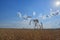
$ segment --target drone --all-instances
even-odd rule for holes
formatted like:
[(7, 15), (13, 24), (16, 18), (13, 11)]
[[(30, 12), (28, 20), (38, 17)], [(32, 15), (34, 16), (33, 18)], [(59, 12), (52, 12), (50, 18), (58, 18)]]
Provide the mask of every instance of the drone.
[[(30, 17), (29, 24), (30, 25), (31, 25), (33, 21), (34, 25), (34, 30), (35, 28), (39, 29), (43, 29), (43, 23), (42, 22), (38, 22), (40, 21), (36, 18), (33, 18), (32, 16), (24, 15), (22, 16), (20, 12), (18, 12), (19, 19), (20, 18), (21, 18), (25, 20), (28, 20)], [(54, 10), (50, 9), (50, 14), (49, 15), (45, 15), (45, 17), (50, 18), (53, 16), (55, 16), (60, 15), (60, 11), (58, 10), (52, 11)], [(36, 15), (35, 11), (34, 13), (33, 11), (33, 15), (34, 17)], [(42, 17), (44, 17), (43, 15)]]
[(21, 13), (18, 13), (18, 15), (19, 17), (25, 19), (23, 20), (28, 20), (30, 17), (31, 19), (29, 23), (29, 25), (33, 24), (31, 22), (35, 23), (34, 24), (34, 30), (37, 26), (38, 29), (43, 29), (43, 25), (42, 21), (39, 25), (39, 20), (35, 18), (34, 20), (32, 17), (33, 16), (28, 16), (26, 15), (22, 16)]

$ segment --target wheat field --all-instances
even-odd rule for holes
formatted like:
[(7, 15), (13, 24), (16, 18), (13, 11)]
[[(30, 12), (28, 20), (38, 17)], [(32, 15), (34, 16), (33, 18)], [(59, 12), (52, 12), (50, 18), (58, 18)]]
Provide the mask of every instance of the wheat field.
[(38, 29), (34, 29), (36, 30), (30, 29), (10, 29), (12, 28), (8, 29), (10, 28), (3, 29), (5, 28), (2, 29), (1, 27), (0, 32), (0, 40), (60, 40), (60, 29), (42, 29), (44, 30)]

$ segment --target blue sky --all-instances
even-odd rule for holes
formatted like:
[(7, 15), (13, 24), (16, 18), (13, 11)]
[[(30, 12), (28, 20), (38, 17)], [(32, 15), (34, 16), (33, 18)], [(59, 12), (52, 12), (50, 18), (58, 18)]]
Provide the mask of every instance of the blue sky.
[[(43, 22), (44, 28), (60, 28), (60, 11), (59, 11), (59, 14), (55, 16), (50, 16), (50, 9), (52, 9), (53, 10), (53, 12), (56, 12), (57, 10), (60, 10), (60, 7), (59, 6), (58, 7), (55, 5), (55, 2), (59, 1), (59, 0), (0, 0), (0, 28), (23, 28), (24, 26), (25, 28), (33, 28), (32, 26), (34, 25), (32, 25), (31, 26), (27, 24), (29, 23), (29, 20), (26, 20), (24, 21), (24, 19), (20, 18), (17, 15), (18, 12), (20, 12), (23, 17), (24, 15), (32, 16), (33, 18), (38, 18), (40, 22)], [(33, 15), (33, 12), (35, 12), (35, 16)], [(46, 17), (46, 15), (49, 15), (49, 17)], [(50, 17), (50, 18), (49, 18)]]

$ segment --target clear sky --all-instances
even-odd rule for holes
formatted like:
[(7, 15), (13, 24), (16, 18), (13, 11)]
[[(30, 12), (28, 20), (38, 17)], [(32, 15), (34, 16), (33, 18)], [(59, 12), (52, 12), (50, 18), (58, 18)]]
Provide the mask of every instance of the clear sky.
[[(40, 22), (43, 22), (44, 28), (60, 28), (60, 4), (59, 4), (59, 0), (0, 0), (0, 28), (23, 28), (24, 26), (25, 28), (33, 28), (32, 25), (31, 26), (27, 24), (29, 23), (29, 20), (26, 20), (24, 21), (24, 19), (20, 18), (17, 15), (18, 12), (20, 12), (23, 17), (24, 15), (29, 15), (29, 16), (32, 16), (33, 18), (38, 18)], [(59, 12), (58, 15), (54, 15), (52, 16), (50, 11), (52, 10), (55, 13), (56, 11), (59, 10)], [(49, 15), (49, 17), (46, 17), (46, 15)], [(57, 1), (58, 1), (58, 2)], [(56, 3), (57, 2), (57, 3)], [(35, 14), (34, 13), (35, 13)]]

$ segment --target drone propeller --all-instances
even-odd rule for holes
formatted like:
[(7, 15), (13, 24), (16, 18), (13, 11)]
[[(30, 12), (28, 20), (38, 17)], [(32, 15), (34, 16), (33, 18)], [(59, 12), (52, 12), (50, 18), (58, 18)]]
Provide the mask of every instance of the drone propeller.
[(51, 8), (50, 10), (50, 16), (54, 16), (59, 15), (60, 12), (58, 11), (60, 10), (54, 11), (53, 12)]
[(54, 12), (51, 8), (50, 11), (50, 16), (54, 16)]
[(17, 16), (21, 18), (22, 16), (20, 12), (19, 13), (18, 11)]
[(58, 15), (59, 14), (59, 10), (57, 10), (54, 15)]
[(33, 18), (30, 16), (25, 16), (27, 15), (23, 16), (23, 19), (27, 20), (29, 18)]
[(36, 14), (35, 10), (33, 13), (33, 16), (37, 15)]
[(20, 18), (22, 18), (26, 20), (29, 18), (33, 18), (30, 16), (26, 16), (28, 15), (21, 16), (23, 15), (19, 12), (18, 11), (17, 16)]

